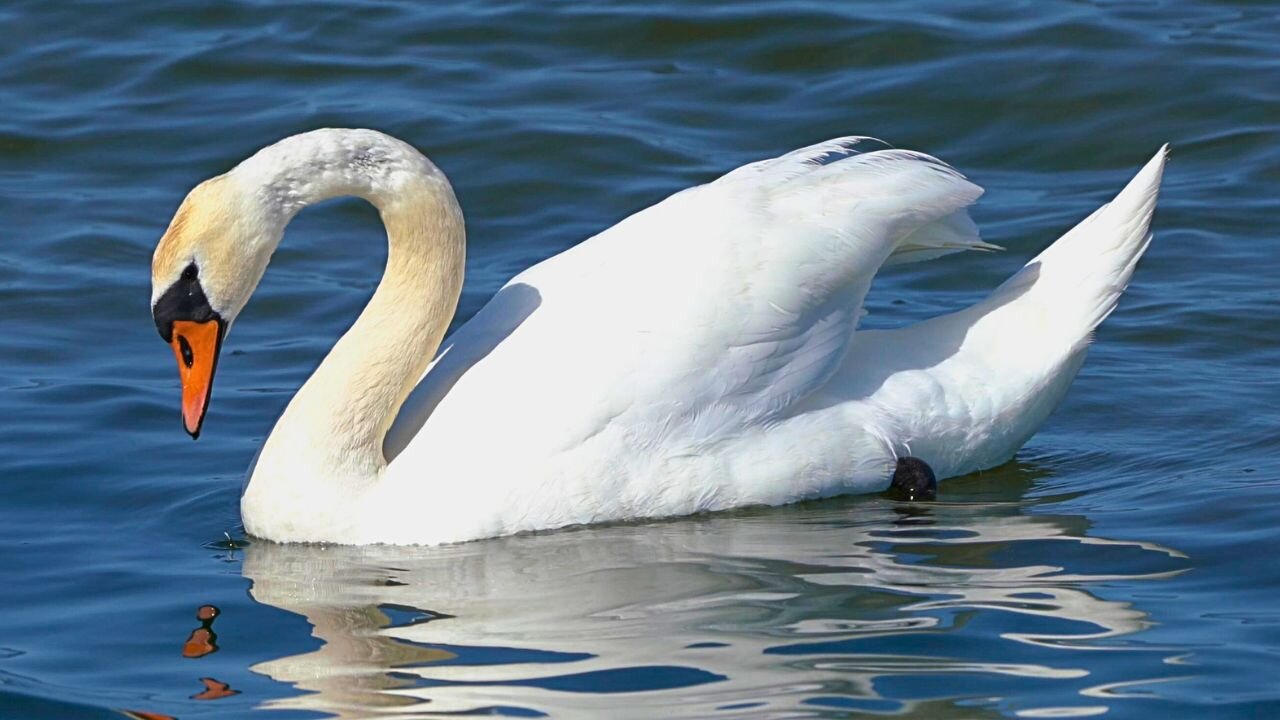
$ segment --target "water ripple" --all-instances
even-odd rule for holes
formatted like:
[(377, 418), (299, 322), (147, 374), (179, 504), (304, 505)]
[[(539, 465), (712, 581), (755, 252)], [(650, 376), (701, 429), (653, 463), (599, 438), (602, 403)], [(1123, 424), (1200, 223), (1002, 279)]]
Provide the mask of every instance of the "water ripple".
[[(1268, 562), (1280, 493), (1275, 214), (1280, 161), (1278, 12), (1269, 2), (782, 2), (410, 2), (406, 0), (128, 4), (13, 0), (0, 7), (0, 414), (0, 523), (6, 591), (0, 603), (0, 708), (25, 717), (120, 717), (116, 710), (239, 718), (265, 707), (339, 716), (485, 714), (603, 717), (846, 717), (852, 713), (979, 717), (1259, 716), (1275, 708), (1278, 565)], [(973, 302), (1112, 193), (1164, 141), (1174, 146), (1151, 249), (1064, 405), (1012, 465), (944, 484), (941, 502), (913, 510), (870, 497), (686, 520), (571, 531), (423, 551), (246, 545), (237, 526), (240, 478), (275, 416), (370, 294), (386, 257), (375, 210), (356, 202), (336, 203), (301, 215), (229, 342), (206, 435), (192, 444), (178, 428), (173, 363), (148, 320), (148, 262), (155, 242), (186, 189), (279, 136), (324, 125), (378, 127), (419, 145), (451, 176), (468, 217), (470, 250), (460, 318), (470, 317), (511, 275), (679, 189), (746, 162), (824, 138), (858, 132), (941, 155), (989, 190), (974, 211), (986, 238), (1010, 250), (885, 272), (869, 297), (869, 325), (886, 328)], [(217, 653), (181, 657), (194, 609), (219, 606)]]

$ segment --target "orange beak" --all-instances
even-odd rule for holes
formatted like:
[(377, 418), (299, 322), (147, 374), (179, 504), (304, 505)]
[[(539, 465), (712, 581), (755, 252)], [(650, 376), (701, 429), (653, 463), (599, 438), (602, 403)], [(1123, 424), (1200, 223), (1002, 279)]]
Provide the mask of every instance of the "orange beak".
[(176, 356), (182, 387), (182, 412), (184, 427), (193, 439), (198, 438), (211, 396), (211, 390), (223, 334), (222, 322), (218, 318), (202, 322), (183, 320), (173, 321), (171, 345)]

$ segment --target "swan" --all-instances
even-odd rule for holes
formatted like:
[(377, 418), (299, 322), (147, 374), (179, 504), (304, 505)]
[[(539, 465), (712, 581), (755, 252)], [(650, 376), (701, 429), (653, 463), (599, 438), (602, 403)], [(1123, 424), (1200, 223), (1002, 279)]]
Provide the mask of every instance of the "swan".
[(1165, 145), (1112, 202), (1097, 210), (972, 307), (898, 329), (855, 331), (868, 287), (880, 267), (967, 250), (987, 250), (966, 210), (983, 192), (949, 165), (922, 153), (889, 148), (865, 138), (843, 137), (739, 168), (712, 182), (676, 193), (576, 246), (520, 273), (446, 340), (463, 281), (465, 238), (463, 214), (446, 175), (412, 146), (378, 131), (327, 128), (285, 138), (193, 189), (182, 202), (152, 256), (152, 318), (178, 361), (184, 427), (195, 438), (203, 426), (221, 347), (295, 214), (311, 204), (339, 196), (359, 196), (377, 207), (388, 237), (385, 273), (363, 312), (290, 401), (259, 451), (240, 500), (244, 528), (250, 535), (278, 542), (441, 544), (598, 522), (656, 518), (886, 489), (899, 457), (916, 456), (944, 479), (1006, 462), (1058, 406), (1084, 359), (1094, 328), (1114, 309), (1151, 237), (1149, 229), (1167, 153)]

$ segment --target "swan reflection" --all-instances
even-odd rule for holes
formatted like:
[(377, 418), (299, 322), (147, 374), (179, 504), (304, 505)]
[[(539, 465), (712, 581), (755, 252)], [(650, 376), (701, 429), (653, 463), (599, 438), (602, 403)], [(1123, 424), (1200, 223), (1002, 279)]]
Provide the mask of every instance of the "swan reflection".
[[(347, 718), (390, 712), (414, 716), (484, 711), (620, 717), (726, 714), (823, 713), (823, 709), (924, 710), (940, 701), (881, 691), (884, 678), (962, 676), (1009, 682), (1070, 683), (1066, 694), (1083, 701), (1095, 685), (1143, 681), (1141, 663), (1100, 677), (1078, 650), (1133, 650), (1122, 639), (1149, 626), (1147, 614), (1127, 602), (1102, 597), (1102, 583), (1158, 580), (1180, 572), (1186, 565), (1178, 552), (1151, 544), (1092, 538), (1082, 516), (1045, 514), (1020, 497), (1036, 475), (1024, 466), (1008, 466), (994, 479), (949, 482), (944, 498), (967, 497), (997, 482), (1006, 490), (992, 501), (907, 506), (866, 498), (747, 513), (515, 537), (437, 548), (296, 546), (256, 543), (245, 549), (243, 568), (255, 600), (307, 617), (321, 646), (311, 652), (260, 663), (252, 669), (309, 693), (270, 702), (269, 707), (317, 710)], [(984, 715), (982, 707), (964, 707), (967, 718)]]

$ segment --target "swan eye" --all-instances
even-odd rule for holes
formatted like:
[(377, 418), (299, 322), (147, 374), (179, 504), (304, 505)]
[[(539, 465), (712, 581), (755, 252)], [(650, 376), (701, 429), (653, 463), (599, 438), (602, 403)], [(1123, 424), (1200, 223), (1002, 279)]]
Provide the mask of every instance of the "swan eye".
[(198, 275), (198, 269), (195, 263), (193, 262), (182, 271), (181, 278), (188, 281), (196, 279)]

